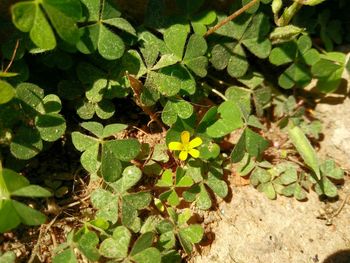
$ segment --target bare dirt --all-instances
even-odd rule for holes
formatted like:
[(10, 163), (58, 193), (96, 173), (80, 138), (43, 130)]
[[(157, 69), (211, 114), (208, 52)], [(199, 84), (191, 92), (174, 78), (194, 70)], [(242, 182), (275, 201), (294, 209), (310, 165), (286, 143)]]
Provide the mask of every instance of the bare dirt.
[[(350, 180), (347, 172), (344, 183), (339, 190), (339, 198), (329, 201), (321, 201), (315, 193), (310, 193), (306, 202), (300, 202), (292, 198), (280, 197), (276, 200), (270, 200), (251, 186), (231, 186), (232, 198), (229, 203), (223, 202), (219, 204), (219, 212), (210, 212), (206, 217), (208, 227), (214, 235), (212, 244), (202, 248), (198, 256), (192, 258), (191, 263), (260, 263), (264, 262), (275, 263), (350, 263), (350, 207), (349, 203), (350, 189)], [(320, 145), (319, 155), (321, 159), (332, 158), (347, 171), (350, 167), (350, 101), (348, 97), (349, 83), (344, 80), (343, 94), (334, 95), (322, 98), (315, 111), (315, 117), (319, 118), (323, 124), (324, 137)], [(323, 213), (328, 220), (318, 218)]]

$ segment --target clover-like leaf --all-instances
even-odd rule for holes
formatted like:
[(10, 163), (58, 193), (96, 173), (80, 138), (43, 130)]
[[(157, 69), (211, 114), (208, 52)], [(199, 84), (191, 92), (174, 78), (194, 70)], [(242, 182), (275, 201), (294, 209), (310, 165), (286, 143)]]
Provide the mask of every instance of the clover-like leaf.
[(170, 126), (174, 124), (179, 116), (181, 118), (184, 119), (188, 119), (193, 113), (193, 106), (188, 102), (182, 99), (177, 99), (173, 98), (175, 99), (169, 99), (166, 104), (162, 112), (162, 121), (166, 124)]
[(208, 177), (206, 184), (212, 189), (215, 194), (222, 198), (224, 198), (227, 196), (228, 192), (228, 187), (225, 181), (222, 180), (222, 177), (223, 173), (222, 169), (214, 166), (209, 168)]
[(88, 1), (85, 0), (81, 2), (87, 7), (88, 14), (84, 14), (86, 18), (85, 22), (88, 22), (87, 26), (81, 27), (80, 29), (81, 38), (77, 45), (78, 50), (85, 54), (90, 54), (98, 50), (98, 51), (102, 57), (108, 60), (113, 60), (122, 57), (125, 49), (125, 45), (121, 37), (114, 33), (110, 28), (114, 29), (116, 28), (129, 33), (135, 36), (135, 30), (126, 20), (120, 17), (120, 12), (113, 6), (107, 2), (102, 6), (98, 0)]
[(217, 34), (229, 37), (235, 39), (232, 41), (228, 41), (224, 39), (213, 47), (210, 61), (215, 68), (219, 70), (226, 68), (228, 73), (233, 77), (242, 77), (247, 72), (249, 65), (246, 58), (246, 53), (243, 48), (243, 46), (259, 58), (267, 58), (271, 49), (271, 43), (269, 39), (265, 37), (268, 34), (270, 26), (267, 17), (262, 13), (258, 13), (251, 15), (246, 13), (240, 16), (232, 22), (228, 23), (220, 29), (216, 31)]
[(321, 55), (321, 59), (319, 61), (312, 65), (311, 71), (314, 76), (318, 79), (317, 84), (317, 88), (322, 92), (327, 93), (334, 92), (339, 86), (341, 82), (343, 73), (346, 67), (346, 55), (342, 53), (336, 52), (331, 52)]
[[(76, 22), (80, 19), (82, 11), (80, 2), (77, 0), (66, 0), (58, 2), (51, 0), (44, 0), (39, 3), (34, 1), (19, 2), (12, 6), (12, 21), (19, 30), (25, 32), (29, 32), (30, 37), (36, 46), (44, 50), (50, 50), (55, 48), (56, 44), (56, 40), (53, 29), (51, 27), (50, 23), (51, 23), (58, 34), (63, 40), (71, 44), (75, 44), (79, 39), (79, 34)], [(50, 18), (50, 22), (49, 22), (46, 17)]]
[(191, 253), (193, 244), (199, 243), (202, 239), (204, 233), (204, 229), (199, 225), (190, 225), (190, 226), (183, 228), (182, 227), (179, 231), (179, 236), (180, 242), (186, 253)]
[(133, 256), (133, 260), (134, 259), (136, 263), (146, 263), (150, 262), (159, 263), (161, 262), (161, 255), (159, 251), (156, 248), (152, 247), (151, 247), (144, 250)]
[(204, 55), (206, 54), (207, 48), (207, 44), (205, 40), (202, 36), (194, 34), (195, 35), (191, 35), (188, 41), (186, 51), (183, 60), (184, 64), (192, 71), (197, 75), (201, 77), (205, 77), (207, 74), (207, 70), (206, 70), (208, 62), (207, 58)]
[(311, 73), (309, 67), (315, 64), (320, 59), (320, 55), (316, 50), (312, 48), (312, 43), (310, 37), (304, 35), (298, 38), (300, 39), (284, 43), (274, 48), (271, 52), (269, 58), (270, 62), (276, 65), (282, 65), (288, 63), (293, 63), (279, 76), (279, 85), (284, 88), (289, 89), (295, 85), (304, 86), (308, 84), (311, 80)]
[(207, 135), (213, 138), (218, 138), (224, 136), (228, 134), (236, 129), (240, 128), (243, 126), (242, 115), (240, 108), (232, 101), (226, 101), (221, 104), (217, 110), (217, 111), (220, 115), (219, 119), (214, 123), (211, 125), (207, 127), (206, 132)]
[(176, 65), (169, 66), (161, 69), (157, 72), (150, 72), (150, 78), (152, 78), (152, 82), (156, 87), (159, 92), (163, 95), (169, 97), (177, 95), (181, 89), (189, 94), (193, 94), (195, 92), (195, 88), (196, 84), (194, 79), (187, 69), (181, 65), (175, 64)]
[(97, 261), (100, 257), (100, 255), (98, 250), (96, 247), (99, 243), (99, 239), (96, 233), (91, 231), (87, 231), (89, 232), (83, 234), (80, 238), (78, 242), (78, 247), (79, 249), (85, 257), (92, 261)]
[(118, 226), (113, 232), (113, 237), (105, 239), (100, 245), (99, 251), (102, 256), (109, 258), (113, 258), (116, 260), (122, 260), (122, 259), (127, 257), (128, 253), (128, 249), (131, 237), (131, 234), (127, 228), (123, 226)]
[(30, 83), (20, 83), (16, 88), (16, 96), (19, 100), (22, 108), (25, 112), (31, 116), (36, 116), (38, 112), (43, 113), (45, 113), (45, 111), (43, 103), (44, 95), (44, 91), (38, 86), (34, 84)]
[(41, 138), (46, 141), (51, 142), (55, 141), (61, 137), (64, 133), (66, 129), (66, 124), (65, 120), (62, 116), (62, 115), (55, 113), (48, 113), (50, 114), (38, 115), (35, 119), (35, 123), (36, 127), (40, 133)]
[(104, 219), (113, 223), (117, 222), (118, 218), (118, 197), (114, 195), (108, 191), (103, 189), (96, 189), (91, 195), (91, 201), (94, 207), (98, 209), (97, 214), (96, 212), (96, 217)]
[(269, 146), (269, 142), (260, 135), (254, 132), (250, 129), (246, 128), (242, 134), (238, 142), (235, 146), (231, 154), (231, 161), (234, 162), (238, 162), (242, 160), (245, 154), (245, 153), (249, 153), (250, 156), (257, 157), (261, 155), (268, 147)]
[(53, 257), (53, 263), (76, 263), (78, 262), (75, 255), (73, 248), (68, 248)]
[(10, 148), (11, 152), (16, 158), (26, 160), (30, 159), (37, 155), (43, 148), (43, 144), (41, 138), (40, 139), (40, 134), (37, 130), (25, 126), (21, 126), (16, 132), (15, 130), (15, 135), (10, 145)]
[(4, 104), (10, 101), (15, 95), (15, 91), (11, 84), (8, 83), (8, 82), (1, 80), (0, 81), (0, 104)]
[(138, 183), (142, 176), (142, 172), (139, 167), (133, 166), (129, 166), (124, 169), (122, 176), (119, 180), (112, 184), (112, 186), (117, 192), (122, 194), (126, 193), (129, 189)]

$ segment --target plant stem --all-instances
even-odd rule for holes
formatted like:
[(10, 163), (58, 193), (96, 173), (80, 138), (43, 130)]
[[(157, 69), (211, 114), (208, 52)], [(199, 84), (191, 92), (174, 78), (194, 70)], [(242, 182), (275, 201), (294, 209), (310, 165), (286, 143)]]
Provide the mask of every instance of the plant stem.
[(16, 55), (18, 47), (19, 47), (19, 40), (17, 39), (15, 47), (13, 51), (11, 59), (9, 63), (4, 71), (5, 73), (9, 70), (12, 65)]
[(223, 99), (224, 101), (228, 101), (228, 99), (219, 91), (214, 88), (213, 88), (206, 83), (201, 83), (201, 86), (206, 89), (212, 92)]
[(243, 13), (254, 5), (260, 1), (261, 0), (253, 0), (247, 4), (220, 22), (213, 27), (208, 30), (204, 36), (205, 37), (206, 37), (218, 30), (218, 29), (234, 19)]

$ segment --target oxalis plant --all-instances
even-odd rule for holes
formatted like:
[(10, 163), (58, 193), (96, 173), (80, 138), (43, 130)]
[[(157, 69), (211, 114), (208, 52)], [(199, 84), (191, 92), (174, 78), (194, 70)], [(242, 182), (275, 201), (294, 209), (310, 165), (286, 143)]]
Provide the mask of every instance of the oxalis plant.
[[(344, 172), (333, 160), (320, 160), (313, 146), (320, 139), (321, 125), (312, 115), (307, 99), (300, 100), (306, 86), (315, 80), (317, 96), (336, 91), (341, 83), (343, 72), (350, 68), (345, 54), (333, 50), (334, 46), (350, 40), (340, 34), (347, 31), (346, 22), (339, 15), (346, 2), (317, 1), (248, 0), (236, 1), (224, 12), (217, 11), (209, 0), (174, 0), (169, 7), (161, 0), (150, 0), (143, 21), (118, 7), (118, 1), (96, 0), (32, 0), (18, 2), (8, 7), (10, 16), (0, 17), (2, 67), (0, 73), (0, 233), (8, 232), (22, 224), (33, 226), (47, 222), (43, 205), (48, 198), (62, 198), (56, 191), (62, 184), (36, 180), (37, 185), (30, 182), (36, 175), (26, 174), (26, 166), (61, 145), (72, 145), (80, 155), (81, 166), (89, 175), (91, 186), (89, 215), (65, 235), (66, 241), (53, 248), (51, 262), (180, 262), (189, 257), (205, 236), (204, 227), (195, 211), (215, 209), (229, 195), (228, 177), (234, 174), (249, 179), (250, 184), (272, 200), (280, 195), (306, 201), (310, 190), (328, 198), (336, 198), (338, 186), (343, 180)], [(0, 261), (15, 262), (14, 252), (8, 251), (0, 256)], [(32, 198), (42, 198), (36, 210), (27, 205)], [(159, 137), (154, 143), (142, 138), (141, 134), (150, 137), (158, 133)], [(277, 133), (272, 135), (268, 128), (273, 127)], [(49, 189), (45, 185), (57, 185)]]

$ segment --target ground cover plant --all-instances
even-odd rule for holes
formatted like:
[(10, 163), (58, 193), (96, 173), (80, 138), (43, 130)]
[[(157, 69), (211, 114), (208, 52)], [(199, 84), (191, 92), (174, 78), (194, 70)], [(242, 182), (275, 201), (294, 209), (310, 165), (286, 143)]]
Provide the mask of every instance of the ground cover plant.
[[(320, 197), (335, 198), (345, 172), (332, 160), (320, 160), (315, 149), (322, 132), (321, 123), (313, 117), (311, 112), (314, 102), (305, 88), (312, 80), (316, 81), (315, 93), (319, 96), (336, 91), (341, 84), (343, 71), (350, 69), (345, 54), (334, 50), (335, 46), (349, 41), (349, 19), (338, 15), (349, 5), (346, 1), (315, 0), (295, 1), (270, 0), (234, 1), (229, 8), (219, 8), (203, 0), (149, 1), (144, 17), (135, 17), (118, 6), (118, 1), (96, 0), (30, 0), (4, 4), (0, 19), (1, 33), (0, 111), (0, 233), (8, 233), (27, 226), (38, 226), (66, 216), (65, 209), (76, 206), (73, 200), (75, 188), (71, 180), (80, 180), (88, 194), (77, 203), (87, 202), (88, 209), (61, 235), (64, 239), (53, 246), (45, 260), (55, 262), (185, 262), (206, 237), (204, 228), (195, 211), (216, 209), (218, 202), (228, 197), (230, 190), (227, 177), (236, 174), (249, 180), (250, 184), (272, 200), (280, 195), (306, 201), (309, 191), (315, 191)], [(40, 161), (53, 159), (54, 152), (61, 154), (58, 166), (48, 167), (37, 176)], [(0, 262), (15, 262), (16, 257), (13, 251), (0, 251)], [(36, 245), (30, 255), (20, 255), (20, 260), (41, 259)], [(271, 127), (277, 130), (277, 134), (270, 134)]]

